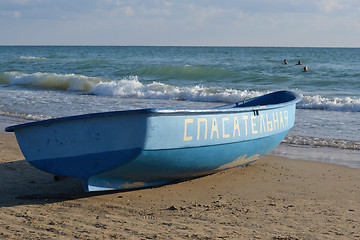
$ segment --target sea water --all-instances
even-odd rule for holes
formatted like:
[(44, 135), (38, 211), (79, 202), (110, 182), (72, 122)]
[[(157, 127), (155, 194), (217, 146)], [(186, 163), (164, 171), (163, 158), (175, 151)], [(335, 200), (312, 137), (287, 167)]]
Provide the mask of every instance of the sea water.
[[(271, 153), (290, 157), (335, 163), (360, 168), (360, 48), (288, 48), (266, 47), (157, 47), (133, 46), (0, 46), (0, 122), (1, 132), (8, 125), (57, 117), (97, 112), (147, 108), (210, 108), (280, 90), (293, 90), (302, 96), (302, 100), (297, 106), (295, 125), (281, 145)], [(288, 61), (287, 65), (283, 64), (284, 58)], [(303, 65), (296, 65), (300, 60)], [(305, 65), (309, 71), (304, 72)]]

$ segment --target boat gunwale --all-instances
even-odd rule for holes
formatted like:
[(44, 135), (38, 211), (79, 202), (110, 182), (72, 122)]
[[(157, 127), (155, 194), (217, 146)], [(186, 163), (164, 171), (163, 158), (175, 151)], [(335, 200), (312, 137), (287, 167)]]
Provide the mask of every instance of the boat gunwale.
[(176, 115), (187, 114), (191, 115), (200, 114), (218, 114), (250, 112), (254, 111), (274, 109), (296, 104), (301, 101), (301, 97), (296, 93), (289, 91), (279, 91), (273, 93), (288, 92), (294, 95), (294, 99), (292, 100), (274, 104), (268, 104), (245, 107), (240, 105), (252, 100), (258, 99), (267, 95), (263, 95), (255, 98), (247, 99), (247, 101), (233, 103), (213, 108), (203, 109), (189, 109), (167, 108), (150, 108), (127, 110), (113, 111), (93, 113), (84, 114), (71, 116), (59, 117), (43, 120), (20, 124), (7, 127), (5, 129), (6, 132), (15, 132), (15, 130), (32, 126), (43, 125), (50, 124), (62, 121), (69, 121), (92, 118), (101, 117), (109, 117), (119, 115), (126, 115), (147, 114), (152, 116), (157, 115)]

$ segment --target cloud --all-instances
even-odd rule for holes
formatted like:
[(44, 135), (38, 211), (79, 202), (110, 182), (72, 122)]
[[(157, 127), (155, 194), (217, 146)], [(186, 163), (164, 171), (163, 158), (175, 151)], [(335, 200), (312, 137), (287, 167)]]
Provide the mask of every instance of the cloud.
[(133, 16), (134, 14), (134, 9), (133, 11), (132, 7), (128, 6), (124, 8), (124, 11), (127, 16)]
[[(10, 0), (0, 2), (0, 29), (3, 34), (0, 44), (15, 41), (9, 36), (15, 36), (19, 39), (27, 39), (30, 43), (59, 44), (90, 44), (159, 45), (301, 45), (324, 44), (333, 43), (330, 38), (335, 39), (339, 44), (354, 45), (355, 39), (360, 39), (360, 33), (353, 30), (360, 27), (360, 0), (275, 0), (271, 1), (265, 0), (250, 1), (240, 0), (185, 0), (181, 1), (171, 0), (54, 0)], [(54, 29), (58, 29), (58, 33), (54, 33)]]
[(10, 0), (9, 2), (11, 3), (23, 5), (27, 4), (29, 1), (30, 0)]
[(320, 0), (322, 1), (318, 1), (317, 5), (321, 11), (328, 12), (338, 12), (338, 13), (343, 11), (352, 12), (352, 11), (355, 6), (355, 9), (359, 10), (359, 2), (356, 0), (341, 0), (343, 1), (337, 0)]
[(21, 16), (21, 15), (20, 11), (6, 11), (0, 10), (0, 19), (1, 17), (8, 18), (20, 18)]

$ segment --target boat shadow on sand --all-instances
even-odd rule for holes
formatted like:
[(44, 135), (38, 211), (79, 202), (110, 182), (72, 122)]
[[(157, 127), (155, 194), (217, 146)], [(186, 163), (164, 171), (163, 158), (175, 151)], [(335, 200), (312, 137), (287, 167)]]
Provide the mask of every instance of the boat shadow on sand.
[[(51, 174), (42, 171), (32, 166), (25, 160), (15, 160), (17, 161), (1, 162), (0, 165), (0, 208), (4, 207), (9, 207), (25, 205), (40, 205), (79, 199), (112, 194), (135, 191), (152, 188), (157, 188), (162, 186), (139, 187), (141, 188), (104, 191), (85, 192), (79, 179), (68, 177), (63, 177), (59, 178)], [(193, 179), (201, 178), (207, 176), (207, 175), (179, 180), (168, 184), (167, 185), (175, 184)]]
[(110, 191), (86, 192), (84, 191), (80, 180), (68, 177), (58, 179), (53, 175), (39, 170), (32, 166), (25, 160), (16, 160), (18, 161), (4, 162), (0, 163), (0, 209), (3, 207), (9, 207), (23, 205), (39, 205), (91, 197), (122, 192), (134, 191), (139, 189), (118, 190)]

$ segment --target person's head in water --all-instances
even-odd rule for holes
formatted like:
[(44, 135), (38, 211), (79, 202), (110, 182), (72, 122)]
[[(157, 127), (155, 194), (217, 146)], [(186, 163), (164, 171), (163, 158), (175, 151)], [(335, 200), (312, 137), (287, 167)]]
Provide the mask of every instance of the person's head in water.
[(295, 65), (302, 65), (301, 61), (299, 60), (297, 64)]
[(308, 67), (306, 65), (304, 68), (304, 72), (307, 72), (308, 71)]
[(287, 66), (288, 63), (286, 59), (284, 60), (284, 64), (286, 64)]

